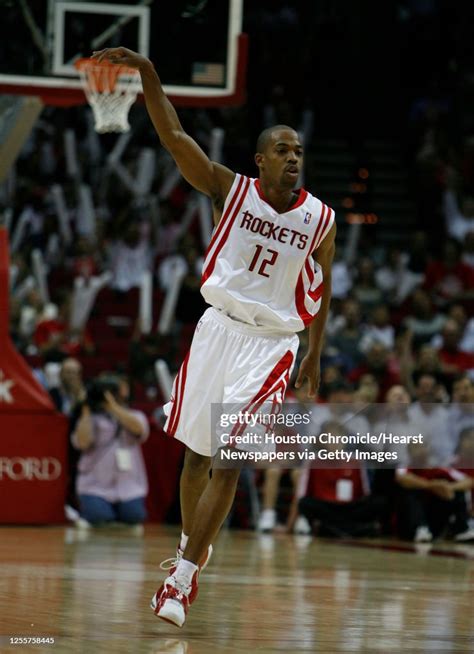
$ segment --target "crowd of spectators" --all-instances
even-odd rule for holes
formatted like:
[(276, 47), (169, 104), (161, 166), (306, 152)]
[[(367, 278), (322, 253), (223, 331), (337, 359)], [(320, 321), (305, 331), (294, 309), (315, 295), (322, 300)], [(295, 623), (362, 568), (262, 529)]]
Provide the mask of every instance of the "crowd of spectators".
[(474, 540), (472, 525), (472, 490), (474, 486), (473, 454), (474, 436), (474, 384), (467, 374), (456, 376), (448, 396), (433, 373), (420, 373), (414, 385), (412, 396), (401, 382), (390, 386), (382, 401), (377, 402), (378, 385), (373, 377), (352, 385), (342, 378), (327, 383), (316, 406), (299, 389), (286, 402), (293, 413), (296, 404), (301, 415), (312, 415), (309, 434), (321, 434), (320, 440), (311, 447), (318, 455), (313, 463), (308, 463), (307, 447), (301, 465), (291, 471), (292, 500), (285, 527), (278, 526), (278, 487), (284, 471), (277, 468), (266, 471), (263, 489), (263, 508), (258, 527), (264, 533), (283, 528), (301, 533), (310, 533), (315, 525), (320, 535), (343, 536), (364, 536), (397, 535), (417, 542), (430, 541), (435, 537), (450, 536), (459, 542)]

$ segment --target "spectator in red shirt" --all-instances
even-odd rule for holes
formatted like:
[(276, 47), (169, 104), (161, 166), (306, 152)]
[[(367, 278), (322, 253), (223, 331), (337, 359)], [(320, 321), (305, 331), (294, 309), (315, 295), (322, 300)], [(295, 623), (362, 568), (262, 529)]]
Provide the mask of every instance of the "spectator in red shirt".
[(459, 542), (474, 541), (474, 531), (468, 527), (468, 513), (464, 491), (472, 489), (472, 480), (454, 467), (430, 468), (430, 452), (426, 444), (420, 443), (408, 446), (410, 466), (397, 468), (395, 479), (399, 486), (398, 524), (401, 537), (416, 542), (429, 542), (435, 537), (441, 537), (449, 527), (455, 540)]
[[(366, 471), (360, 467), (349, 467), (341, 461), (335, 461), (322, 468), (305, 469), (301, 472), (298, 491), (298, 506), (300, 514), (304, 516), (311, 525), (317, 520), (320, 524), (317, 535), (337, 537), (375, 535), (379, 533), (381, 520), (385, 509), (385, 499), (371, 495)], [(339, 421), (331, 420), (322, 424), (321, 432), (340, 436), (345, 434), (343, 425)], [(328, 443), (320, 446), (333, 452), (343, 449), (341, 445)]]

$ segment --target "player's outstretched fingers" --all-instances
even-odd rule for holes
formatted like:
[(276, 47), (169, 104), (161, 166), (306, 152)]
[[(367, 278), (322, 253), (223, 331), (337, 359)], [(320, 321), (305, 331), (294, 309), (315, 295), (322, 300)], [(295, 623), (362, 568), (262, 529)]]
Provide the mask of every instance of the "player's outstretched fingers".
[(133, 68), (139, 69), (145, 59), (142, 55), (124, 47), (118, 47), (114, 48), (108, 48), (98, 51), (94, 51), (92, 57), (100, 63), (105, 60), (113, 64), (124, 65)]
[(108, 50), (107, 56), (108, 60), (112, 63), (124, 63), (127, 58), (126, 50), (122, 48), (113, 48)]
[(107, 53), (109, 49), (107, 48), (97, 51), (95, 51), (92, 53), (92, 57), (93, 59), (97, 59), (98, 62), (101, 62), (103, 60)]
[(123, 63), (126, 58), (126, 51), (122, 48), (106, 48), (102, 50), (93, 53), (93, 57), (97, 59), (99, 63), (105, 59), (113, 63)]

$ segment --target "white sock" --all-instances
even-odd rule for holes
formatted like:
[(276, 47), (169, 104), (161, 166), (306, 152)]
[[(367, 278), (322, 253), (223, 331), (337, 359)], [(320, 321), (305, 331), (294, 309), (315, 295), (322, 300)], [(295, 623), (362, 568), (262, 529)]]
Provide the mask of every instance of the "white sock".
[(182, 531), (180, 541), (179, 548), (184, 552), (188, 542), (189, 536), (187, 535)]
[(193, 577), (194, 573), (198, 570), (198, 566), (190, 561), (183, 559), (182, 558), (177, 567), (176, 571), (174, 575), (179, 582), (185, 586), (189, 586)]

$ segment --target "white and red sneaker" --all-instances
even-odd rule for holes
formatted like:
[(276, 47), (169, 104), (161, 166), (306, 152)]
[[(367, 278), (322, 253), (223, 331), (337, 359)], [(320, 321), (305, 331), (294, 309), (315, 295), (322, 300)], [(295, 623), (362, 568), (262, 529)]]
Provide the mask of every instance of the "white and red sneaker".
[[(160, 569), (169, 571), (169, 577), (173, 576), (179, 563), (183, 557), (183, 550), (178, 546), (176, 556), (165, 560), (160, 563)], [(197, 596), (198, 590), (198, 575), (193, 576), (191, 591), (189, 597), (189, 604), (193, 603)], [(209, 545), (206, 555), (199, 564), (199, 573), (206, 568), (212, 555), (213, 550), (213, 546)]]
[(156, 616), (179, 627), (183, 626), (189, 609), (191, 589), (195, 586), (197, 596), (198, 574), (196, 570), (190, 585), (186, 586), (178, 581), (174, 575), (167, 577), (152, 599), (151, 606)]

